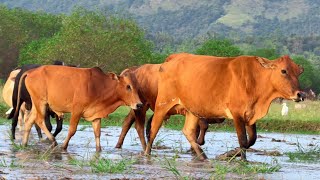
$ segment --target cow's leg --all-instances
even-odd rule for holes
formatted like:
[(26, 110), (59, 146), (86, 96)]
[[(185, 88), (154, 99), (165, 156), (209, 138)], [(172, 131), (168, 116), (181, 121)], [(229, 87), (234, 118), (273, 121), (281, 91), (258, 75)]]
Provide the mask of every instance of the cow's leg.
[[(47, 110), (45, 113), (45, 119), (44, 123), (45, 121), (45, 125), (50, 133), (52, 130), (52, 126), (50, 120), (50, 116)], [(42, 136), (41, 129), (36, 123), (35, 126), (39, 139), (42, 139)]]
[(47, 128), (51, 133), (52, 130), (52, 125), (50, 121), (50, 115), (48, 109), (45, 113), (45, 124)]
[(127, 133), (132, 125), (135, 121), (135, 112), (131, 109), (129, 113), (126, 117), (124, 121), (122, 126), (122, 130), (117, 143), (116, 148), (121, 148), (123, 144), (123, 142)]
[(36, 117), (36, 113), (38, 112), (34, 111), (31, 111), (28, 119), (25, 123), (24, 133), (22, 143), (23, 146), (27, 146), (30, 133), (33, 123), (34, 124)]
[(249, 141), (248, 148), (255, 144), (257, 138), (256, 125), (257, 124), (254, 124), (250, 126), (246, 126), (246, 130), (248, 134), (249, 138)]
[(36, 123), (35, 125), (35, 126), (38, 136), (38, 137), (41, 141), (42, 137), (41, 129)]
[(148, 142), (150, 138), (150, 133), (151, 125), (153, 118), (154, 114), (153, 113), (149, 119), (148, 119), (146, 127), (146, 135)]
[(24, 124), (23, 121), (24, 113), (20, 108), (18, 119), (18, 127), (19, 131), (22, 131), (23, 125)]
[(156, 109), (151, 123), (150, 134), (150, 138), (148, 140), (147, 147), (146, 145), (145, 155), (150, 155), (153, 142), (162, 124), (166, 114), (169, 110), (171, 107), (169, 109), (165, 109), (161, 108), (161, 109), (156, 107)]
[(196, 131), (198, 124), (199, 120), (200, 119), (192, 114), (193, 113), (187, 112), (186, 114), (186, 118), (185, 123), (183, 128), (183, 132), (187, 139), (191, 145), (193, 149), (196, 153), (197, 155), (197, 159), (202, 160), (208, 159), (207, 158), (207, 157), (201, 148), (199, 144), (197, 144), (196, 139)]
[(197, 134), (196, 134), (197, 136), (195, 137), (198, 137), (197, 142), (199, 145), (204, 145), (205, 143), (205, 134), (208, 128), (208, 122), (205, 120), (199, 119), (198, 125), (200, 126), (197, 126)]
[[(57, 143), (54, 136), (51, 133), (47, 128), (46, 123), (44, 120), (46, 115), (45, 116), (46, 112), (44, 108), (39, 111), (38, 111), (36, 119), (36, 122), (37, 124), (46, 135), (51, 142), (52, 142), (52, 146), (56, 146), (57, 144)], [(45, 105), (43, 106), (45, 107)]]
[[(18, 116), (14, 116), (12, 120), (12, 128), (11, 126), (12, 139), (15, 139), (15, 135), (16, 127), (18, 123)], [(19, 111), (18, 111), (19, 113), (22, 105), (22, 103), (23, 103), (21, 99), (20, 98), (19, 105), (18, 103), (15, 109), (14, 109), (15, 111), (17, 107)], [(11, 112), (14, 113), (14, 111)]]
[(15, 139), (15, 134), (16, 128), (18, 121), (18, 119), (14, 117), (12, 120), (11, 133), (12, 139)]
[(96, 151), (99, 152), (101, 151), (100, 139), (101, 133), (101, 119), (99, 118), (94, 120), (93, 119), (92, 124), (93, 128), (95, 137), (96, 145)]
[(80, 113), (75, 113), (71, 115), (70, 123), (67, 137), (62, 146), (62, 148), (66, 150), (68, 146), (68, 144), (71, 138), (75, 133), (77, 129), (77, 126), (79, 122), (81, 115)]
[(59, 118), (59, 117), (56, 113), (55, 117), (57, 126), (56, 125), (56, 129), (53, 135), (55, 137), (61, 132), (63, 124), (63, 118)]
[(241, 117), (235, 117), (234, 115), (234, 123), (236, 130), (239, 143), (241, 151), (241, 158), (242, 160), (246, 160), (246, 149), (248, 149), (248, 143), (246, 131), (245, 124)]
[(140, 139), (141, 144), (143, 149), (144, 152), (146, 148), (146, 144), (144, 131), (144, 127), (146, 115), (146, 110), (144, 109), (140, 111), (136, 111), (135, 126), (137, 132)]

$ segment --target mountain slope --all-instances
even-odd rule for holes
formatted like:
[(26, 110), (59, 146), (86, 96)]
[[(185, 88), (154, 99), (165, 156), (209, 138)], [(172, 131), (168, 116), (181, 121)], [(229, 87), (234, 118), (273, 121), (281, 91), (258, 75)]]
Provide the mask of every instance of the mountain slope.
[(84, 7), (90, 9), (105, 9), (130, 15), (151, 34), (155, 34), (159, 32), (167, 33), (178, 39), (192, 38), (202, 36), (213, 33), (228, 36), (232, 33), (239, 36), (248, 35), (269, 35), (276, 31), (288, 36), (295, 34), (301, 36), (320, 35), (320, 13), (319, 9), (320, 5), (320, 1), (312, 0), (249, 0), (245, 1), (241, 0), (205, 0), (201, 1), (195, 0), (186, 0), (182, 1), (176, 0), (93, 0), (90, 1), (82, 0), (57, 1), (53, 0), (17, 0), (13, 1), (9, 0), (0, 0), (0, 3), (10, 7), (20, 7), (35, 11), (41, 10), (52, 13), (68, 13), (75, 7)]

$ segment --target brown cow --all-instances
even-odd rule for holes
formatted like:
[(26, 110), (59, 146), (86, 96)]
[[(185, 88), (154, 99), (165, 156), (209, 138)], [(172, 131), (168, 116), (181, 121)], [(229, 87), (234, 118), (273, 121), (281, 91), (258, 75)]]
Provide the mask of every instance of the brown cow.
[[(121, 148), (125, 137), (128, 131), (135, 121), (135, 127), (139, 136), (143, 150), (145, 150), (146, 146), (145, 138), (144, 133), (144, 127), (146, 115), (146, 112), (149, 108), (154, 111), (156, 98), (157, 97), (158, 85), (158, 75), (161, 64), (146, 64), (139, 67), (132, 67), (125, 70), (120, 74), (125, 74), (129, 73), (135, 76), (135, 78), (139, 96), (144, 106), (141, 110), (131, 110), (125, 119), (122, 126), (122, 130), (117, 143), (116, 148)], [(201, 130), (199, 139), (199, 143), (204, 144), (204, 134), (208, 127), (207, 123), (204, 121), (199, 121), (199, 126)], [(184, 115), (185, 110), (173, 109), (168, 113), (166, 118), (169, 118), (170, 115), (179, 114)], [(205, 120), (213, 123), (220, 123), (224, 121), (224, 118), (216, 119), (211, 119)]]
[[(58, 114), (70, 112), (71, 116), (68, 135), (62, 146), (63, 149), (67, 149), (69, 141), (76, 131), (80, 118), (82, 117), (88, 121), (91, 121), (94, 131), (97, 151), (101, 151), (100, 140), (100, 134), (101, 118), (105, 117), (117, 109), (120, 105), (129, 105), (134, 109), (138, 109), (143, 106), (133, 85), (130, 76), (117, 76), (116, 74), (112, 73), (105, 74), (100, 68), (79, 68), (60, 66), (50, 66), (43, 66), (26, 72), (21, 79), (25, 78), (25, 84), (32, 100), (32, 107), (30, 117), (25, 126), (25, 131), (22, 144), (27, 145), (29, 135), (31, 126), (34, 122), (38, 124), (51, 141), (56, 145), (55, 139), (45, 126), (44, 117), (47, 106), (51, 107), (51, 110)], [(68, 88), (64, 87), (68, 84)]]
[[(150, 135), (145, 154), (150, 155), (152, 144), (167, 112), (174, 108), (179, 107), (187, 109), (186, 119), (183, 132), (200, 160), (207, 158), (200, 147), (196, 142), (195, 131), (198, 123), (199, 117), (209, 118), (224, 117), (232, 119), (233, 118), (241, 150), (241, 158), (246, 159), (245, 150), (254, 144), (256, 140), (256, 121), (266, 115), (273, 99), (280, 97), (297, 101), (303, 100), (303, 93), (300, 91), (298, 77), (303, 72), (303, 68), (294, 63), (289, 56), (284, 56), (276, 60), (272, 61), (263, 58), (251, 56), (242, 56), (231, 58), (218, 58), (210, 56), (194, 55), (187, 55), (183, 54), (181, 59), (179, 55), (175, 55), (177, 59), (169, 62), (163, 63), (159, 70), (158, 93), (156, 103), (155, 112), (151, 126)], [(247, 132), (249, 136), (249, 142), (247, 138)]]

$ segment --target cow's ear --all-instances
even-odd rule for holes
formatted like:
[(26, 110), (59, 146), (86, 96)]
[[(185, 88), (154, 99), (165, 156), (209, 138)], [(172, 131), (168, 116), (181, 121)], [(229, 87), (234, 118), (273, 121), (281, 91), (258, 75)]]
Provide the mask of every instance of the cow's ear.
[(276, 68), (276, 65), (271, 61), (265, 58), (260, 57), (256, 57), (256, 58), (261, 65), (265, 68), (269, 68), (273, 69)]
[(110, 73), (113, 80), (115, 80), (119, 81), (119, 79), (118, 75), (117, 75), (114, 73)]
[(11, 77), (10, 79), (11, 81), (15, 81), (16, 77)]
[(122, 71), (120, 75), (121, 76), (128, 76), (128, 73), (131, 71), (128, 69), (126, 69)]

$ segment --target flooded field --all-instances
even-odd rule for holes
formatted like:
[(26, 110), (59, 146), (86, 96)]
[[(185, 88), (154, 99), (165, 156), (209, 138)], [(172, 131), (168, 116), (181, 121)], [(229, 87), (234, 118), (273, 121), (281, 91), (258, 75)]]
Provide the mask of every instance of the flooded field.
[[(70, 140), (68, 151), (63, 151), (58, 147), (54, 149), (49, 149), (49, 144), (44, 141), (39, 142), (35, 130), (32, 129), (33, 134), (30, 139), (30, 146), (23, 150), (19, 145), (21, 142), (22, 133), (18, 132), (16, 141), (12, 143), (9, 137), (9, 125), (0, 125), (0, 179), (245, 179), (320, 179), (320, 160), (291, 162), (292, 155), (287, 153), (311, 149), (316, 149), (320, 144), (320, 135), (303, 135), (263, 133), (258, 133), (259, 136), (256, 143), (251, 151), (246, 153), (249, 163), (239, 165), (239, 161), (229, 161), (217, 160), (216, 157), (228, 151), (232, 150), (238, 146), (237, 138), (235, 133), (217, 132), (208, 132), (206, 138), (206, 144), (202, 147), (211, 161), (205, 162), (192, 161), (193, 157), (189, 151), (190, 147), (182, 132), (162, 128), (159, 133), (154, 145), (158, 149), (153, 149), (151, 159), (141, 155), (142, 149), (135, 129), (130, 130), (126, 138), (122, 149), (114, 149), (121, 130), (121, 127), (112, 127), (102, 128), (101, 138), (102, 152), (98, 154), (95, 153), (95, 144), (93, 131), (91, 126), (79, 126), (76, 135)], [(60, 146), (67, 134), (67, 126), (65, 126), (61, 134), (58, 135), (57, 141)], [(108, 166), (111, 164), (116, 166), (104, 171), (102, 166)], [(247, 171), (241, 168), (246, 168), (251, 169)]]

